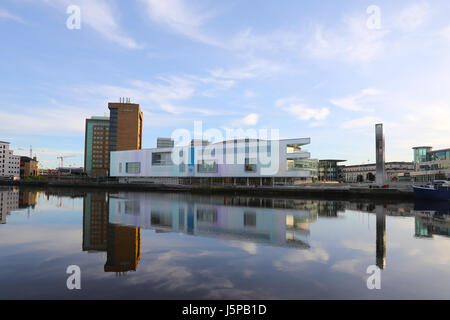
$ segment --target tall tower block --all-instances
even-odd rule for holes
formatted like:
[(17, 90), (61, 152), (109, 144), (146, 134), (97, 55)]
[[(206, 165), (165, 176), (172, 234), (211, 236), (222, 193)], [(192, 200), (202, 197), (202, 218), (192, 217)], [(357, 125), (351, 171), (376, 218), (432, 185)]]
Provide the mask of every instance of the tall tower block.
[(381, 186), (385, 185), (386, 181), (385, 160), (385, 139), (383, 131), (383, 124), (376, 124), (376, 180), (376, 184), (380, 186)]
[(129, 99), (121, 99), (121, 102), (117, 103), (109, 103), (108, 107), (110, 111), (110, 125), (109, 148), (110, 151), (121, 151), (142, 149), (143, 116), (139, 104), (131, 104)]

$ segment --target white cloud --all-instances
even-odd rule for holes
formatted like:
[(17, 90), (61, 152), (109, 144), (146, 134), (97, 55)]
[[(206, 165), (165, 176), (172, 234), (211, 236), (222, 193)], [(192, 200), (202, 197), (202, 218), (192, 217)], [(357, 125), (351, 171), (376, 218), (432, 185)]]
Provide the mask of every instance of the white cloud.
[(379, 96), (382, 92), (376, 89), (369, 88), (363, 90), (359, 93), (345, 98), (337, 99), (333, 99), (329, 101), (334, 105), (346, 110), (355, 111), (372, 111), (363, 105), (372, 102), (371, 97)]
[(445, 28), (441, 30), (440, 35), (445, 39), (450, 42), (450, 25)]
[(10, 20), (24, 24), (26, 24), (26, 21), (22, 18), (9, 12), (8, 10), (0, 8), (0, 20), (2, 19), (6, 20)]
[(278, 64), (268, 60), (262, 59), (254, 59), (248, 64), (243, 67), (237, 68), (233, 68), (226, 70), (222, 68), (214, 70), (210, 72), (213, 77), (220, 79), (230, 79), (239, 80), (252, 79), (259, 78), (257, 79), (272, 77), (284, 68)]
[(182, 0), (141, 0), (145, 5), (147, 9), (147, 13), (151, 20), (168, 28), (172, 31), (176, 33), (197, 41), (216, 46), (222, 46), (222, 44), (206, 34), (202, 31), (202, 27), (213, 15), (213, 13), (199, 10), (198, 8), (194, 8), (192, 1), (186, 2)]
[(0, 111), (0, 118), (2, 121), (1, 132), (17, 133), (42, 134), (58, 134), (58, 132), (64, 132), (64, 135), (74, 135), (84, 132), (84, 120), (89, 114), (89, 110), (82, 110), (75, 108), (47, 109), (43, 108), (35, 108), (35, 110), (28, 111), (20, 113), (5, 111)]
[(258, 122), (260, 117), (258, 114), (254, 113), (248, 115), (236, 122), (236, 124), (239, 124), (249, 126), (253, 126), (257, 125)]
[(330, 257), (328, 252), (323, 248), (319, 247), (315, 247), (307, 250), (294, 250), (282, 258), (275, 261), (274, 265), (278, 270), (288, 272), (294, 272), (304, 267), (306, 262), (310, 262), (326, 264), (328, 262)]
[(324, 107), (319, 109), (310, 108), (304, 104), (303, 104), (301, 100), (294, 98), (288, 98), (286, 99), (280, 99), (276, 102), (276, 106), (286, 111), (300, 120), (304, 121), (313, 120), (311, 119), (318, 120), (323, 120), (328, 117), (330, 113), (328, 108)]
[(344, 19), (344, 27), (336, 30), (336, 28), (325, 30), (322, 26), (318, 26), (314, 33), (314, 37), (306, 46), (306, 50), (309, 55), (314, 58), (325, 59), (335, 58), (345, 60), (352, 62), (364, 62), (371, 61), (379, 57), (384, 51), (385, 46), (384, 39), (388, 32), (385, 30), (372, 30), (366, 27), (366, 21), (367, 17), (363, 16), (357, 16), (353, 17), (348, 17)]
[(113, 2), (105, 0), (54, 0), (56, 1), (45, 0), (45, 2), (52, 5), (56, 5), (62, 9), (66, 10), (69, 5), (78, 5), (81, 9), (81, 29), (85, 24), (105, 38), (122, 46), (131, 49), (138, 49), (142, 48), (142, 45), (138, 44), (135, 40), (125, 34), (121, 29), (116, 18), (119, 15), (113, 6)]
[(193, 107), (178, 104), (185, 103), (196, 95), (206, 95), (219, 90), (225, 90), (231, 87), (235, 82), (224, 80), (208, 77), (201, 77), (186, 75), (181, 76), (173, 76), (159, 77), (157, 81), (150, 82), (139, 80), (130, 80), (128, 86), (102, 85), (79, 86), (73, 89), (78, 96), (84, 96), (89, 95), (97, 100), (110, 101), (115, 97), (132, 97), (133, 101), (137, 101), (142, 105), (144, 112), (154, 112), (155, 109), (175, 115), (180, 115), (188, 113), (194, 113), (208, 116), (217, 115), (230, 114), (230, 111)]
[(347, 121), (343, 123), (342, 122), (341, 128), (346, 129), (370, 128), (374, 127), (376, 123), (382, 122), (381, 121), (378, 117), (367, 116), (369, 117), (364, 117)]
[(402, 10), (399, 15), (397, 21), (397, 26), (404, 31), (409, 32), (414, 31), (427, 22), (431, 14), (431, 10), (430, 5), (426, 2), (420, 2), (411, 5)]
[(348, 260), (344, 260), (338, 261), (331, 266), (330, 269), (336, 271), (353, 275), (365, 275), (365, 271), (367, 271), (363, 268), (358, 268), (358, 265), (362, 264), (361, 263), (361, 261), (357, 259), (352, 259)]
[(253, 243), (254, 242), (235, 241), (229, 241), (229, 244), (230, 246), (239, 248), (248, 253), (252, 255), (253, 255), (257, 254), (259, 250), (257, 244)]
[(246, 90), (244, 93), (244, 97), (248, 99), (249, 99), (253, 98), (257, 96), (257, 93), (251, 90)]

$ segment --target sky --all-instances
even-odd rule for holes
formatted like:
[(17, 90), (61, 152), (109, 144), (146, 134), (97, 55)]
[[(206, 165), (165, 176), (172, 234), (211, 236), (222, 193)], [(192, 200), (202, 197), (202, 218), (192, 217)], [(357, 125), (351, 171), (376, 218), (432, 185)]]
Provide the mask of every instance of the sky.
[[(156, 137), (170, 137), (176, 129), (194, 130), (194, 121), (202, 121), (204, 129), (242, 129), (278, 129), (281, 138), (311, 137), (311, 144), (306, 147), (314, 159), (346, 159), (348, 164), (375, 162), (375, 123), (384, 123), (387, 161), (412, 161), (412, 146), (429, 145), (436, 149), (450, 147), (450, 2), (446, 0), (413, 1), (353, 0), (342, 1), (244, 0), (2, 0), (0, 4), (0, 71), (0, 140), (9, 141), (16, 154), (29, 155), (30, 145), (42, 168), (53, 168), (59, 165), (58, 156), (72, 156), (65, 161), (64, 166), (83, 166), (85, 118), (108, 115), (108, 102), (118, 102), (120, 97), (130, 97), (133, 103), (139, 103), (144, 114), (143, 148), (156, 147)], [(80, 25), (77, 29), (76, 13), (74, 6), (80, 9)]]

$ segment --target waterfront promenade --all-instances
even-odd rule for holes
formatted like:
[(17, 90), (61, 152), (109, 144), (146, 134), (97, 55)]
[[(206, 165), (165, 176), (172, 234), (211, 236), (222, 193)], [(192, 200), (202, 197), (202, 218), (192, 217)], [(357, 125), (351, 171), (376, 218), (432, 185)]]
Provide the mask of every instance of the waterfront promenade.
[(0, 182), (0, 185), (48, 188), (88, 188), (106, 190), (133, 191), (185, 192), (203, 194), (227, 194), (263, 196), (304, 196), (317, 198), (352, 199), (350, 198), (375, 199), (414, 199), (411, 183), (395, 183), (390, 185), (389, 188), (375, 188), (374, 185), (366, 184), (333, 184), (321, 183), (307, 184), (292, 186), (243, 186), (221, 185), (190, 185), (168, 184), (160, 184), (148, 183), (144, 184), (132, 183), (126, 184), (113, 181), (102, 181), (79, 179), (52, 179), (48, 180), (23, 180), (11, 182)]

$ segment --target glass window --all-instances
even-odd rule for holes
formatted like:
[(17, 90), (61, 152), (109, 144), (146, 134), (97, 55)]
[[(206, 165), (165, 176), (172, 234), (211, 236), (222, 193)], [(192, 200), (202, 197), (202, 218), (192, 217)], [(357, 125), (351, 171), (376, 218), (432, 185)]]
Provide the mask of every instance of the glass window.
[(216, 162), (214, 161), (202, 161), (202, 163), (198, 164), (198, 168), (197, 169), (199, 173), (217, 173), (218, 171), (218, 167)]
[(288, 144), (286, 149), (286, 153), (289, 154), (296, 153), (300, 153), (302, 150), (300, 145), (296, 144)]
[(245, 171), (248, 172), (256, 172), (257, 170), (256, 159), (252, 159), (246, 158), (245, 161)]
[(138, 162), (129, 162), (131, 163), (126, 163), (126, 173), (131, 174), (139, 174), (140, 172), (141, 167), (140, 169), (141, 164)]
[(164, 153), (152, 153), (152, 165), (155, 166), (169, 166), (173, 164), (171, 154), (172, 156), (171, 152), (166, 152)]

